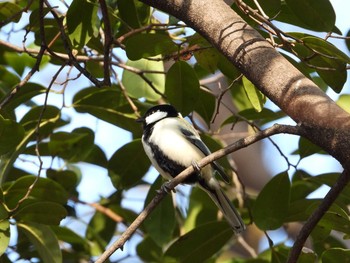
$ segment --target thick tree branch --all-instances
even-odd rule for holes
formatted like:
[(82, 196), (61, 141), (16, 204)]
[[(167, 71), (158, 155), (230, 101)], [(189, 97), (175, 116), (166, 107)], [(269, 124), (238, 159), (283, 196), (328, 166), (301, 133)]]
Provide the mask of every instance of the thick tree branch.
[(340, 161), (343, 166), (350, 166), (350, 115), (338, 106), (320, 89), (309, 79), (301, 73), (280, 54), (255, 30), (251, 27), (222, 0), (169, 0), (165, 1), (153, 0), (140, 0), (145, 3), (170, 14), (180, 19), (193, 28), (208, 40), (236, 66), (260, 90), (275, 103), (288, 115), (298, 123), (305, 128), (304, 136), (314, 143), (320, 146)]
[[(122, 249), (127, 240), (132, 236), (142, 223), (147, 217), (156, 207), (167, 194), (166, 189), (172, 190), (179, 184), (187, 178), (190, 174), (194, 172), (194, 168), (191, 166), (186, 169), (178, 175), (173, 179), (165, 184), (163, 186), (158, 193), (128, 228), (121, 236), (118, 240), (111, 245), (100, 257), (96, 262), (97, 263), (105, 262), (117, 249)], [(198, 162), (198, 166), (202, 168), (212, 162), (229, 154), (238, 150), (246, 147), (258, 141), (276, 134), (285, 133), (292, 134), (296, 134), (296, 135), (300, 133), (300, 127), (296, 126), (280, 125), (275, 124), (275, 125), (265, 130), (257, 132), (256, 134), (243, 138), (228, 146), (209, 155)]]

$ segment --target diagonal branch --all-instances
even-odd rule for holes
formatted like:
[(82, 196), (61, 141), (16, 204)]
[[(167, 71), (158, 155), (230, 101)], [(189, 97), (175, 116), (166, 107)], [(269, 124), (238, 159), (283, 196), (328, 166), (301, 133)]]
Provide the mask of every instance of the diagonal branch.
[[(139, 215), (123, 234), (122, 234), (120, 238), (115, 242), (97, 259), (95, 263), (100, 263), (105, 262), (117, 249), (122, 249), (125, 243), (135, 232), (146, 218), (151, 213), (167, 194), (167, 189), (172, 190), (194, 172), (194, 168), (190, 166), (170, 181), (164, 184), (162, 188), (158, 192), (158, 193), (154, 198)], [(244, 148), (256, 142), (273, 135), (283, 133), (293, 134), (297, 135), (300, 134), (300, 127), (296, 126), (280, 125), (276, 124), (271, 127), (265, 130), (257, 132), (256, 134), (241, 139), (230, 145), (207, 156), (197, 163), (200, 168), (201, 168), (220, 158), (225, 156), (240, 149)]]

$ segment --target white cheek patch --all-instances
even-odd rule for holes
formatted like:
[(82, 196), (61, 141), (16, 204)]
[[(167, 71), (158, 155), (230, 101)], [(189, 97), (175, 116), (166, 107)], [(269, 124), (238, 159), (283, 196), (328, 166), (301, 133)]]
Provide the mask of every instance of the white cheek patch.
[(167, 115), (167, 113), (162, 111), (158, 111), (156, 112), (155, 112), (145, 118), (145, 120), (147, 125), (150, 124), (154, 123), (166, 117)]

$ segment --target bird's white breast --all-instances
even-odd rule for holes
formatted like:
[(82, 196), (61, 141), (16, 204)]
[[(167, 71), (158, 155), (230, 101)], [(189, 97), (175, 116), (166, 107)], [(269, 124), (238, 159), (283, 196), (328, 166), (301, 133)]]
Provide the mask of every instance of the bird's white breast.
[(202, 159), (204, 155), (198, 148), (185, 138), (181, 131), (176, 118), (167, 118), (155, 123), (152, 134), (150, 137), (150, 142), (158, 146), (163, 153), (171, 159), (177, 162), (186, 167), (190, 166), (194, 160), (197, 162)]

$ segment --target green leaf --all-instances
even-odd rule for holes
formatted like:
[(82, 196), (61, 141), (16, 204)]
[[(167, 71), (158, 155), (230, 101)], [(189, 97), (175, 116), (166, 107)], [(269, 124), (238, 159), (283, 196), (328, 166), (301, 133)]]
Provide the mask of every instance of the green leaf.
[(294, 151), (293, 154), (299, 154), (301, 159), (311, 155), (318, 153), (324, 153), (324, 152), (321, 147), (318, 146), (314, 144), (307, 139), (303, 137), (300, 137), (299, 141), (298, 150)]
[(291, 198), (291, 202), (294, 201), (305, 198), (310, 194), (320, 187), (320, 185), (318, 185), (308, 180), (310, 178), (311, 180), (312, 176), (302, 170), (297, 170), (294, 174), (292, 178)]
[(173, 64), (169, 70), (166, 75), (166, 82), (165, 84), (166, 94), (171, 104), (175, 106), (185, 117), (194, 110), (198, 97), (200, 91), (199, 86), (199, 81), (197, 77), (193, 68), (187, 63), (183, 61), (178, 61)]
[(245, 77), (243, 77), (242, 80), (245, 91), (253, 107), (257, 112), (261, 112), (266, 101), (266, 97), (255, 87), (253, 83), (252, 83)]
[(215, 48), (210, 45), (206, 46), (208, 47), (202, 47), (204, 48), (194, 52), (194, 55), (199, 65), (211, 73), (214, 74), (218, 67), (218, 63), (220, 58), (220, 56), (218, 52)]
[[(128, 70), (123, 70), (122, 80), (128, 95), (134, 98), (145, 98), (151, 101), (155, 101), (161, 98), (164, 91), (164, 87), (165, 79), (164, 74), (158, 73), (144, 73), (143, 76), (151, 83), (152, 83), (155, 90), (143, 79), (138, 75)], [(155, 61), (144, 59), (139, 60), (135, 61), (128, 60), (126, 65), (138, 71), (148, 71), (163, 72), (164, 70), (163, 61)]]
[(333, 30), (335, 23), (336, 16), (332, 5), (329, 0), (310, 0), (306, 1), (302, 0), (284, 0), (290, 9), (295, 15), (299, 19), (310, 29), (315, 31), (330, 32)]
[(0, 155), (6, 154), (7, 152), (14, 151), (15, 149), (22, 140), (24, 136), (24, 130), (22, 126), (14, 121), (8, 119), (4, 119), (0, 114)]
[[(39, 178), (32, 190), (28, 198), (41, 201), (45, 201), (54, 202), (60, 204), (66, 204), (68, 197), (66, 191), (57, 183), (50, 179), (44, 178)], [(15, 207), (18, 201), (27, 193), (28, 189), (33, 183), (37, 178), (36, 176), (28, 175), (16, 180), (4, 193), (4, 197), (6, 205), (10, 208)]]
[(209, 127), (215, 109), (215, 105), (216, 101), (214, 96), (202, 90), (198, 93), (198, 98), (194, 109), (204, 120), (208, 126)]
[(324, 82), (332, 88), (335, 92), (339, 93), (342, 89), (347, 78), (346, 64), (349, 63), (350, 59), (348, 56), (332, 44), (328, 42), (323, 39), (306, 34), (297, 32), (292, 32), (291, 35), (301, 40), (303, 43), (295, 43), (293, 50), (297, 53), (299, 58), (303, 61), (315, 67), (315, 69)]
[(65, 208), (61, 205), (53, 202), (49, 202), (43, 201), (45, 202), (36, 202), (21, 206), (18, 210), (13, 216), (17, 221), (27, 222), (29, 221), (42, 224), (55, 225), (59, 225), (62, 219), (67, 216), (67, 212)]
[(29, 136), (30, 132), (32, 135), (28, 137), (28, 140), (37, 140), (36, 134), (37, 136), (36, 129), (38, 125), (38, 120), (41, 115), (41, 122), (39, 130), (40, 137), (44, 138), (52, 134), (54, 128), (60, 127), (66, 125), (68, 122), (60, 118), (61, 114), (60, 113), (60, 109), (54, 106), (50, 105), (40, 106), (34, 107), (28, 112), (24, 115), (20, 122), (28, 133)]
[(65, 132), (57, 132), (52, 134), (48, 143), (48, 147), (50, 154), (54, 156), (58, 156), (71, 162), (76, 162), (83, 161), (91, 152), (94, 145), (94, 132), (88, 128), (84, 127), (74, 129), (71, 133)]
[(62, 256), (61, 252), (57, 238), (52, 230), (48, 226), (35, 223), (28, 223), (24, 224), (19, 222), (17, 225), (19, 231), (25, 234), (30, 241), (35, 247), (42, 259), (44, 263), (62, 263)]
[[(159, 247), (162, 247), (168, 243), (172, 238), (176, 222), (175, 210), (173, 202), (171, 196), (168, 196), (162, 200), (162, 201), (146, 219), (144, 223), (145, 228), (148, 234)], [(145, 202), (145, 207), (155, 197), (163, 182), (162, 177), (158, 176), (157, 180), (152, 184), (148, 192)]]
[(191, 191), (189, 207), (184, 224), (184, 229), (186, 233), (198, 226), (206, 224), (212, 221), (217, 221), (218, 210), (217, 207), (208, 195), (207, 193), (197, 187), (193, 187)]
[(117, 88), (115, 85), (110, 88), (103, 88), (89, 87), (82, 90), (75, 94), (73, 101), (73, 106), (77, 112), (88, 113), (100, 119), (137, 134), (137, 130), (141, 134), (141, 129), (139, 124), (135, 122), (136, 117), (125, 98)]
[(150, 6), (146, 5), (139, 1), (133, 0), (117, 0), (119, 12), (120, 12), (120, 16), (124, 24), (125, 22), (129, 28), (138, 28), (147, 23), (150, 17), (151, 11), (151, 10)]
[(161, 247), (158, 246), (153, 240), (153, 239), (148, 236), (144, 236), (142, 241), (138, 244), (136, 248), (137, 254), (144, 262), (162, 262), (162, 257), (163, 253)]
[(46, 172), (46, 177), (60, 184), (67, 192), (67, 193), (71, 194), (75, 191), (77, 186), (80, 181), (81, 177), (82, 176), (78, 174), (71, 170), (58, 170), (48, 169)]
[[(163, 57), (177, 51), (178, 49), (177, 45), (173, 42), (169, 35), (163, 34), (137, 34), (132, 36), (125, 41), (125, 46), (126, 46), (125, 50), (129, 59), (132, 60), (138, 60), (142, 58), (146, 58), (151, 57), (158, 55), (162, 55)], [(140, 43), (142, 43), (142, 48), (140, 48)]]
[(89, 41), (93, 35), (97, 35), (98, 33), (97, 23), (99, 19), (97, 15), (98, 9), (98, 5), (94, 1), (82, 0), (73, 0), (73, 1), (69, 8), (66, 16), (67, 22), (67, 27), (70, 39), (73, 45), (77, 49), (82, 48)]
[(350, 95), (348, 94), (343, 94), (342, 96), (341, 94), (336, 102), (338, 105), (339, 106), (349, 113), (350, 113)]
[(226, 222), (212, 222), (207, 224), (199, 226), (186, 234), (177, 239), (167, 250), (165, 253), (165, 258), (169, 257), (174, 259), (178, 262), (186, 263), (187, 262), (193, 262), (193, 258), (198, 262), (203, 262), (211, 257), (216, 253), (220, 251), (227, 242), (233, 235), (232, 229), (228, 226)]
[(93, 146), (89, 153), (82, 161), (88, 163), (94, 164), (105, 168), (107, 167), (108, 161), (106, 156), (103, 150), (97, 145), (93, 145)]
[(288, 211), (290, 198), (290, 189), (291, 187), (287, 172), (284, 172), (273, 177), (265, 186), (259, 194), (254, 205), (252, 212), (254, 221), (258, 227), (262, 230), (271, 230), (279, 228), (283, 223)]
[(11, 99), (5, 106), (3, 110), (9, 111), (14, 109), (23, 104), (25, 104), (31, 99), (40, 94), (42, 94), (46, 92), (46, 88), (38, 84), (34, 83), (28, 82), (18, 90)]
[(94, 243), (93, 250), (92, 249), (93, 255), (97, 256), (101, 254), (109, 243), (114, 234), (116, 227), (116, 221), (115, 221), (101, 212), (96, 211), (90, 221), (86, 230), (85, 236), (89, 242)]
[(347, 249), (346, 245), (340, 240), (337, 238), (333, 236), (329, 235), (327, 238), (319, 242), (317, 242), (317, 239), (313, 244), (314, 250), (318, 255), (322, 255), (323, 252), (330, 249), (331, 248), (336, 248)]
[(3, 255), (7, 248), (9, 244), (10, 238), (10, 225), (9, 220), (0, 220), (0, 255)]
[(124, 189), (128, 189), (135, 185), (137, 185), (148, 170), (150, 165), (149, 161), (146, 155), (143, 150), (142, 144), (140, 138), (126, 144), (122, 147), (116, 151), (110, 159), (108, 165), (108, 169), (109, 175), (113, 184), (115, 188), (119, 190)]
[(89, 242), (87, 239), (83, 238), (74, 232), (70, 229), (66, 227), (60, 226), (50, 226), (52, 230), (60, 241), (63, 241), (72, 245), (73, 248), (77, 250), (82, 250), (82, 249), (87, 252), (89, 251)]
[(334, 248), (330, 248), (329, 250), (323, 251), (325, 252), (321, 255), (322, 263), (327, 263), (350, 262), (350, 249)]
[[(12, 52), (4, 52), (3, 57), (3, 58), (6, 62), (8, 66), (12, 67), (16, 72), (17, 74), (21, 76), (23, 73), (26, 67), (28, 67), (32, 68), (34, 65), (36, 61), (35, 58), (31, 57), (29, 54), (25, 53), (20, 54)], [(21, 90), (23, 88), (22, 86)]]
[(17, 22), (20, 20), (21, 16), (21, 8), (17, 4), (9, 2), (2, 2), (4, 3), (0, 3), (0, 21), (13, 22)]

